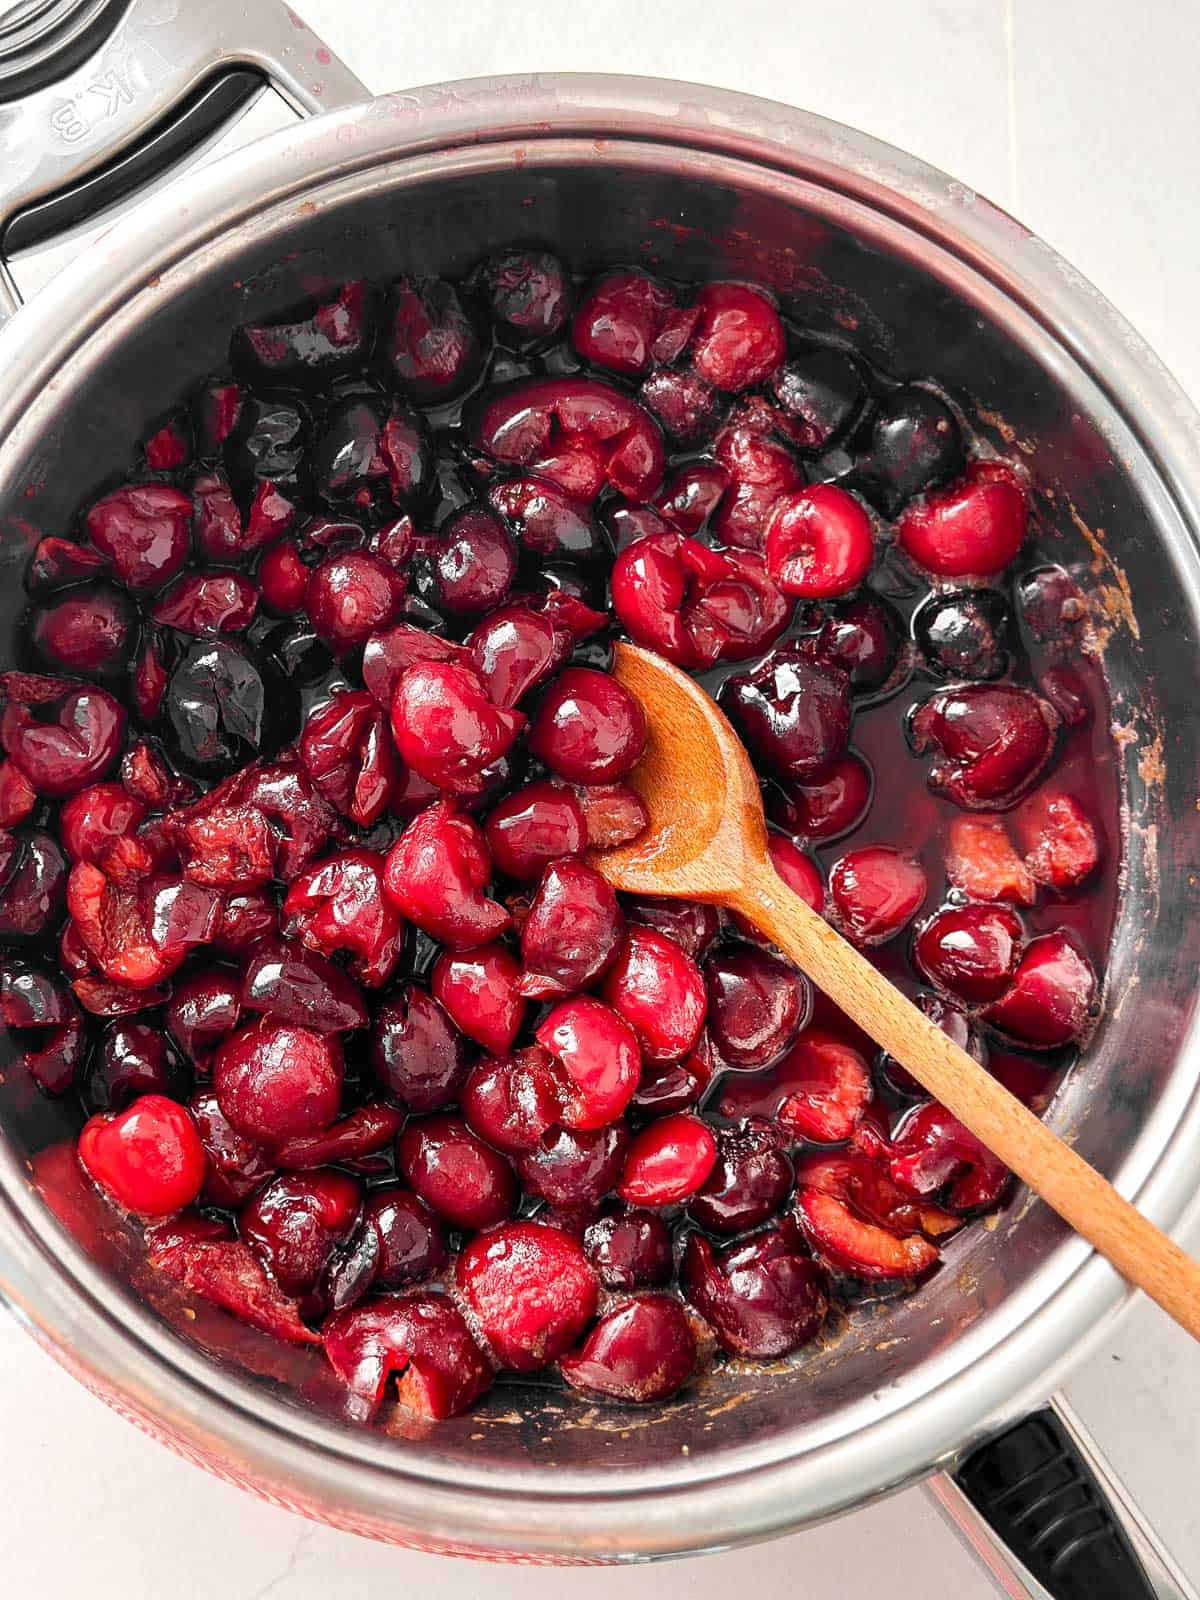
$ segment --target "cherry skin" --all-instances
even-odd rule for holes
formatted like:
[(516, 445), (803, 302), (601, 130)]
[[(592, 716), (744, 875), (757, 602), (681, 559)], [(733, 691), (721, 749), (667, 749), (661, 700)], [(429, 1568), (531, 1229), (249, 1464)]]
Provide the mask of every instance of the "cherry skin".
[(483, 831), (496, 868), (507, 876), (526, 882), (537, 881), (546, 868), (561, 857), (575, 855), (588, 839), (583, 809), (571, 790), (550, 782), (540, 781), (520, 787), (500, 801), (489, 814)]
[(677, 1299), (659, 1295), (640, 1295), (625, 1300), (605, 1313), (577, 1351), (559, 1360), (559, 1372), (572, 1388), (629, 1403), (649, 1403), (666, 1400), (688, 1382), (695, 1368), (697, 1355), (695, 1336)]
[(559, 1229), (533, 1221), (509, 1222), (475, 1238), (460, 1255), (455, 1274), (459, 1291), (501, 1365), (523, 1372), (537, 1370), (564, 1354), (593, 1317), (598, 1297), (598, 1283), (579, 1243)]
[(584, 668), (569, 668), (559, 676), (543, 700), (529, 731), (529, 746), (534, 755), (559, 776), (573, 783), (611, 783), (624, 778), (640, 758), (646, 739), (645, 715), (635, 698), (611, 676)]
[(79, 1137), (78, 1154), (84, 1169), (117, 1206), (149, 1219), (171, 1216), (196, 1200), (204, 1180), (206, 1157), (194, 1122), (185, 1108), (160, 1094), (142, 1095), (122, 1112), (97, 1114), (86, 1123)]
[(615, 1010), (588, 996), (577, 996), (554, 1007), (536, 1030), (537, 1042), (556, 1062), (561, 1082), (561, 1103), (559, 1119), (568, 1129), (591, 1130), (605, 1126), (621, 1116), (637, 1088), (642, 1069), (641, 1053), (634, 1032)]
[(809, 599), (832, 598), (856, 588), (869, 573), (875, 552), (869, 518), (851, 494), (833, 485), (812, 485), (784, 496), (775, 504), (766, 532), (765, 555), (769, 574), (785, 593)]
[(695, 1045), (705, 1018), (707, 999), (703, 977), (695, 962), (672, 940), (654, 930), (634, 925), (629, 928), (622, 948), (604, 983), (603, 998), (632, 1025), (647, 1061), (670, 1061), (684, 1057)]
[(488, 1228), (510, 1216), (514, 1207), (517, 1190), (512, 1168), (500, 1154), (482, 1142), (459, 1117), (440, 1113), (410, 1122), (397, 1141), (397, 1167), (411, 1188), (438, 1215), (453, 1227), (475, 1231)]
[(628, 1150), (617, 1193), (627, 1204), (641, 1206), (665, 1206), (686, 1200), (704, 1186), (717, 1160), (717, 1144), (708, 1125), (692, 1113), (674, 1113), (651, 1123), (635, 1136)]
[(213, 1082), (222, 1112), (238, 1131), (268, 1144), (298, 1135), (321, 1131), (333, 1121), (338, 1111), (342, 1085), (343, 1065), (341, 1048), (333, 1037), (263, 1018), (233, 1033), (220, 1048), (213, 1067)]

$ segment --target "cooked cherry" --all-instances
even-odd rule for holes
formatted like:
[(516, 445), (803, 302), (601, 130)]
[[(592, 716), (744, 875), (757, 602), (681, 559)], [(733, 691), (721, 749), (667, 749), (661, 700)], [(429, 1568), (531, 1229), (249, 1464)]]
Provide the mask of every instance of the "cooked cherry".
[(456, 1228), (475, 1230), (489, 1228), (511, 1215), (516, 1197), (516, 1181), (507, 1160), (483, 1142), (456, 1116), (437, 1114), (409, 1123), (397, 1141), (397, 1166), (416, 1194), (436, 1213)]
[(670, 289), (645, 273), (622, 268), (598, 278), (589, 285), (573, 318), (572, 337), (576, 350), (586, 361), (629, 377), (640, 376), (650, 365), (653, 346), (676, 303)]
[(519, 988), (526, 996), (543, 998), (588, 988), (602, 976), (615, 958), (625, 924), (613, 890), (599, 872), (576, 858), (552, 862), (542, 878), (521, 929), (521, 955), (524, 971)]
[(409, 767), (436, 786), (454, 793), (481, 793), (486, 787), (485, 771), (507, 753), (526, 722), (522, 713), (493, 705), (478, 674), (469, 667), (450, 662), (419, 662), (404, 671), (397, 682), (391, 706), (392, 729), (400, 756)]
[(370, 634), (388, 625), (396, 615), (404, 593), (404, 581), (388, 563), (366, 551), (350, 551), (328, 557), (313, 570), (308, 581), (305, 604), (317, 632), (337, 655), (365, 643)]
[(432, 985), (434, 995), (461, 1031), (495, 1056), (504, 1056), (511, 1048), (522, 1021), (526, 1004), (519, 985), (520, 966), (509, 950), (501, 944), (492, 944), (461, 952), (444, 951), (433, 968)]
[(1006, 1035), (1032, 1048), (1052, 1048), (1079, 1040), (1088, 1027), (1097, 990), (1097, 981), (1094, 969), (1069, 932), (1055, 931), (1030, 940), (1018, 962), (1009, 990), (986, 1011), (985, 1018)]
[(237, 1208), (269, 1179), (273, 1171), (273, 1164), (265, 1149), (239, 1132), (228, 1122), (220, 1108), (215, 1091), (206, 1088), (193, 1095), (188, 1104), (208, 1160), (201, 1198), (207, 1203), (227, 1209)]
[(860, 410), (864, 391), (863, 378), (857, 362), (845, 352), (831, 347), (816, 346), (790, 357), (771, 375), (769, 383), (776, 400), (788, 419), (788, 437), (801, 449), (814, 454), (824, 451), (844, 433)]
[(188, 880), (221, 889), (253, 889), (269, 881), (274, 875), (275, 837), (264, 815), (252, 806), (210, 804), (207, 799), (197, 808), (177, 815), (169, 824), (174, 843)]
[(518, 1170), (524, 1189), (555, 1207), (593, 1207), (613, 1190), (621, 1173), (629, 1140), (628, 1131), (622, 1122), (613, 1122), (601, 1128), (577, 1131), (561, 1127), (547, 1132), (533, 1149), (517, 1157)]
[(401, 510), (427, 499), (434, 484), (434, 465), (427, 433), (417, 416), (398, 404), (386, 409), (382, 404), (361, 398), (347, 400), (330, 412), (312, 451), (312, 471), (320, 494), (336, 505), (349, 505), (360, 510)]
[(309, 715), (301, 732), (300, 753), (304, 767), (322, 795), (361, 827), (369, 827), (384, 814), (400, 779), (400, 768), (385, 716), (373, 698), (364, 691), (349, 691), (334, 695), (327, 704)]
[(687, 535), (695, 535), (703, 529), (716, 510), (729, 483), (729, 473), (716, 462), (702, 460), (683, 467), (667, 480), (654, 502), (658, 515), (671, 529)]
[(751, 427), (735, 426), (725, 428), (718, 437), (715, 449), (716, 458), (729, 477), (729, 486), (713, 519), (712, 529), (723, 542), (748, 550), (761, 551), (772, 512), (784, 496), (803, 487), (806, 475), (788, 448)]
[(969, 466), (961, 479), (904, 512), (897, 526), (897, 543), (914, 562), (936, 576), (947, 578), (995, 576), (1013, 562), (1024, 541), (1028, 514), (1026, 490), (1013, 470), (1003, 462), (977, 461)]
[(295, 1303), (277, 1286), (245, 1243), (232, 1237), (222, 1222), (192, 1214), (162, 1222), (147, 1232), (149, 1267), (253, 1327), (277, 1339), (302, 1344), (317, 1344), (321, 1339), (301, 1319)]
[(444, 1227), (437, 1217), (414, 1193), (398, 1188), (386, 1188), (369, 1193), (364, 1206), (364, 1218), (378, 1240), (378, 1257), (373, 1280), (376, 1287), (391, 1289), (422, 1281), (443, 1268), (450, 1259)]
[(299, 1298), (313, 1291), (333, 1249), (348, 1236), (358, 1217), (361, 1201), (360, 1187), (346, 1175), (330, 1169), (301, 1174), (288, 1174), (277, 1177), (250, 1200), (238, 1217), (239, 1233), (286, 1294)]
[(695, 1194), (710, 1176), (717, 1158), (716, 1142), (707, 1124), (694, 1114), (683, 1112), (664, 1116), (649, 1124), (634, 1137), (626, 1155), (616, 1194), (628, 1204), (640, 1206), (661, 1206), (675, 1204)]
[(60, 919), (68, 880), (66, 863), (56, 841), (47, 833), (38, 830), (24, 834), (0, 833), (0, 938), (11, 940), (34, 939), (52, 929)]
[(634, 840), (644, 831), (649, 821), (649, 815), (641, 796), (626, 783), (610, 784), (584, 784), (575, 786), (574, 792), (584, 813), (587, 844), (594, 849), (605, 849)]
[(357, 1400), (356, 1414), (366, 1422), (381, 1405), (389, 1376), (396, 1375), (396, 1397), (417, 1416), (440, 1421), (464, 1411), (489, 1388), (491, 1370), (461, 1312), (446, 1295), (424, 1292), (385, 1296), (335, 1313), (322, 1332), (325, 1351), (332, 1367)]
[(162, 626), (197, 635), (241, 631), (250, 626), (257, 607), (258, 593), (254, 585), (242, 575), (230, 572), (183, 575), (179, 578), (156, 600), (152, 612), (153, 620)]
[(528, 469), (547, 478), (580, 501), (591, 503), (606, 484), (632, 500), (643, 500), (655, 492), (661, 481), (664, 462), (663, 439), (657, 425), (643, 408), (612, 385), (592, 378), (546, 378), (527, 380), (497, 388), (476, 407), (471, 424), (471, 436), (483, 451), (503, 465)]
[(946, 482), (963, 468), (964, 454), (961, 431), (952, 411), (933, 391), (911, 384), (898, 387), (879, 404), (865, 448), (856, 465), (856, 476), (863, 482), (864, 491), (887, 517), (894, 517), (912, 497)]
[(785, 1051), (811, 1011), (811, 988), (802, 974), (784, 960), (764, 950), (732, 948), (710, 955), (703, 968), (708, 992), (708, 1024), (710, 1036), (724, 1064), (736, 1070), (754, 1071), (767, 1067)]
[(174, 487), (162, 483), (128, 484), (95, 503), (86, 513), (85, 526), (93, 545), (109, 560), (118, 579), (130, 589), (141, 591), (158, 589), (179, 571), (187, 556), (192, 513), (191, 499)]
[(711, 437), (720, 419), (722, 404), (718, 389), (694, 372), (658, 368), (645, 379), (638, 391), (638, 398), (656, 418), (668, 435), (678, 444), (696, 447)]
[(850, 493), (831, 484), (818, 484), (792, 491), (776, 501), (767, 525), (764, 550), (769, 574), (785, 593), (811, 599), (835, 597), (859, 586), (870, 570), (874, 554), (873, 532), (866, 512)]
[[(813, 911), (823, 912), (825, 897), (825, 885), (820, 866), (790, 838), (775, 832), (769, 832), (767, 842), (769, 859), (777, 874)], [(746, 918), (733, 912), (731, 920), (741, 936), (755, 943), (765, 944), (769, 942)]]
[(177, 1100), (184, 1100), (188, 1087), (188, 1075), (160, 1029), (143, 1022), (117, 1021), (106, 1030), (87, 1076), (84, 1092), (85, 1103), (92, 1111), (119, 1111), (140, 1095), (153, 1093)]
[(254, 807), (267, 818), (276, 837), (275, 864), (277, 875), (286, 883), (303, 871), (326, 846), (336, 825), (336, 814), (314, 787), (303, 768), (296, 763), (247, 768), (234, 783), (229, 796), (232, 803)]
[(6, 754), (18, 765), (38, 794), (57, 798), (73, 793), (102, 778), (115, 765), (126, 723), (125, 711), (109, 693), (97, 687), (75, 687), (60, 681), (61, 697), (32, 707), (11, 699), (0, 717), (0, 741)]
[(677, 1299), (661, 1295), (640, 1295), (624, 1300), (605, 1312), (577, 1351), (560, 1359), (558, 1368), (567, 1383), (589, 1395), (598, 1395), (630, 1403), (648, 1403), (667, 1399), (689, 1381), (696, 1366), (697, 1352), (695, 1336)]
[(516, 570), (516, 555), (511, 538), (498, 517), (492, 511), (479, 507), (467, 507), (454, 515), (440, 530), (435, 557), (439, 600), (443, 609), (456, 614), (476, 614), (487, 611), (502, 602), (512, 585)]
[(455, 1274), (459, 1291), (500, 1364), (520, 1371), (537, 1370), (565, 1353), (594, 1316), (598, 1297), (597, 1280), (578, 1242), (559, 1229), (534, 1221), (509, 1222), (472, 1241), (459, 1258)]
[(562, 1109), (559, 1077), (550, 1054), (537, 1045), (500, 1059), (488, 1058), (471, 1069), (460, 1095), (461, 1110), (468, 1124), (482, 1138), (502, 1151), (513, 1155), (535, 1149), (543, 1135), (558, 1122)]
[(713, 905), (691, 901), (650, 897), (629, 898), (626, 903), (626, 912), (630, 920), (667, 936), (695, 961), (701, 961), (720, 932), (722, 921), (720, 910)]
[(10, 760), (0, 761), (0, 829), (11, 829), (28, 819), (37, 806), (37, 792), (16, 763)]
[(670, 1229), (656, 1212), (624, 1208), (606, 1214), (589, 1225), (584, 1234), (584, 1249), (603, 1286), (608, 1289), (633, 1289), (662, 1286), (670, 1281), (674, 1268)]
[[(986, 1059), (985, 1047), (965, 1011), (942, 995), (927, 990), (914, 996), (914, 1004), (932, 1021), (961, 1049), (965, 1050), (983, 1065)], [(879, 1070), (890, 1085), (899, 1093), (916, 1098), (926, 1098), (927, 1091), (909, 1072), (885, 1052), (878, 1057)]]
[(165, 694), (166, 712), (176, 756), (187, 769), (203, 774), (231, 770), (261, 755), (270, 756), (296, 734), (300, 707), (294, 690), (269, 658), (224, 639), (198, 640), (184, 652), (170, 677)]
[(1062, 566), (1048, 565), (1032, 569), (1017, 580), (1016, 590), (1021, 619), (1035, 640), (1051, 647), (1058, 653), (1075, 645), (1089, 616), (1088, 600), (1075, 580)]
[(117, 1206), (149, 1219), (172, 1215), (195, 1200), (203, 1183), (206, 1157), (194, 1123), (185, 1107), (157, 1093), (145, 1094), (119, 1113), (99, 1113), (88, 1120), (79, 1136), (78, 1157), (87, 1172)]
[(1037, 895), (1037, 885), (1028, 867), (1016, 850), (1002, 821), (967, 816), (954, 818), (946, 833), (946, 873), (951, 884), (972, 899), (983, 901), (1006, 901), (1021, 905), (1032, 905)]
[(475, 381), (481, 369), (483, 357), (479, 337), (453, 286), (440, 278), (402, 278), (393, 288), (387, 309), (386, 357), (390, 376), (404, 393), (421, 405), (438, 405), (459, 395)]
[(79, 791), (63, 803), (59, 820), (59, 836), (67, 855), (74, 860), (85, 860), (97, 865), (116, 841), (134, 833), (146, 815), (146, 807), (128, 794), (121, 784), (107, 781)]
[(926, 1237), (914, 1232), (904, 1236), (857, 1216), (842, 1200), (804, 1185), (797, 1192), (796, 1214), (800, 1229), (817, 1259), (832, 1271), (868, 1281), (913, 1281), (927, 1275), (938, 1263), (939, 1251)]
[(1070, 793), (1055, 789), (1042, 789), (1023, 804), (1014, 817), (1016, 832), (1026, 853), (1025, 864), (1034, 879), (1061, 893), (1077, 887), (1090, 877), (1100, 862), (1100, 848), (1095, 826), (1081, 801)]
[(394, 1107), (376, 1103), (359, 1107), (318, 1133), (295, 1136), (274, 1147), (273, 1156), (277, 1166), (284, 1169), (307, 1170), (333, 1162), (373, 1165), (366, 1160), (391, 1145), (404, 1121), (404, 1114)]
[(573, 561), (590, 561), (604, 553), (604, 541), (598, 525), (588, 506), (574, 499), (561, 487), (543, 478), (520, 477), (496, 481), (487, 490), (488, 502), (527, 554), (541, 558), (561, 558)]
[(955, 1211), (971, 1211), (991, 1206), (999, 1199), (1010, 1177), (1007, 1167), (942, 1106), (933, 1102), (915, 1109), (899, 1126), (892, 1142), (888, 1168), (891, 1179), (908, 1192), (920, 1196), (931, 1195), (950, 1182), (946, 1203)]
[(837, 608), (837, 612), (827, 618), (817, 637), (817, 652), (822, 659), (843, 669), (849, 676), (852, 690), (865, 695), (892, 685), (901, 645), (900, 620), (890, 606), (877, 596), (865, 594)]
[(333, 1036), (263, 1017), (229, 1036), (221, 1046), (214, 1061), (213, 1082), (223, 1114), (239, 1132), (265, 1143), (276, 1143), (293, 1136), (321, 1131), (336, 1118), (342, 1089), (343, 1065), (341, 1047)]
[(688, 1215), (700, 1226), (714, 1233), (737, 1234), (765, 1222), (779, 1210), (792, 1190), (793, 1170), (778, 1132), (764, 1119), (752, 1118), (738, 1127), (721, 1129), (717, 1135), (717, 1161), (707, 1180), (688, 1202)]
[(693, 1050), (680, 1061), (645, 1064), (637, 1090), (631, 1103), (635, 1110), (652, 1117), (675, 1111), (694, 1109), (704, 1097), (720, 1067), (707, 1035), (702, 1034)]
[(1024, 941), (1024, 932), (1019, 916), (1005, 905), (971, 905), (944, 908), (921, 927), (914, 942), (914, 957), (920, 969), (935, 984), (968, 1003), (975, 1004), (995, 1000), (1004, 992), (1013, 977)]
[(175, 984), (165, 1016), (168, 1031), (185, 1055), (197, 1066), (206, 1065), (211, 1054), (224, 1037), (236, 1027), (240, 1019), (242, 986), (234, 974), (217, 969), (192, 974)]
[(13, 958), (0, 967), (0, 1016), (22, 1065), (43, 1092), (52, 1095), (65, 1094), (72, 1088), (88, 1054), (89, 1042), (88, 1032), (78, 1004), (65, 983), (58, 977)]
[(324, 386), (353, 370), (365, 359), (373, 332), (373, 294), (362, 279), (344, 284), (334, 298), (317, 306), (311, 315), (288, 322), (244, 325), (235, 331), (231, 344), (231, 356), (236, 366), (252, 381), (289, 388), (297, 386)]
[(26, 586), (33, 594), (58, 589), (105, 576), (109, 566), (107, 559), (98, 551), (65, 539), (51, 536), (39, 540), (26, 572)]
[(1006, 644), (1009, 626), (1008, 610), (1002, 594), (989, 588), (972, 590), (941, 592), (931, 595), (914, 614), (912, 623), (914, 635), (930, 666), (942, 676), (975, 680), (987, 680), (1002, 676), (1009, 665)]
[(621, 1116), (637, 1088), (641, 1070), (641, 1054), (633, 1030), (614, 1010), (591, 997), (579, 996), (554, 1007), (537, 1029), (536, 1040), (557, 1065), (560, 1092), (560, 1119), (567, 1128), (586, 1131), (603, 1127)]
[(848, 753), (830, 763), (804, 781), (790, 782), (784, 791), (774, 791), (770, 796), (770, 815), (796, 834), (812, 840), (826, 841), (838, 838), (857, 827), (870, 807), (872, 795), (872, 778), (870, 770), (859, 755)]
[(348, 953), (351, 973), (364, 985), (377, 988), (388, 980), (398, 960), (403, 940), (403, 926), (391, 902), (383, 894), (384, 857), (378, 852), (353, 848), (330, 856), (292, 881), (282, 908), (283, 932), (296, 935), (309, 948), (327, 957), (337, 952)]
[(1030, 690), (1013, 685), (970, 685), (942, 691), (919, 705), (910, 719), (910, 736), (918, 754), (934, 748), (938, 753), (929, 775), (930, 786), (964, 809), (1007, 810), (1030, 787), (1051, 757), (1060, 720), (1051, 706)]
[(674, 1060), (685, 1056), (696, 1044), (708, 1005), (703, 977), (696, 963), (672, 940), (651, 928), (634, 925), (628, 928), (623, 944), (604, 984), (604, 998), (632, 1025), (648, 1061)]
[(781, 1356), (810, 1341), (819, 1332), (829, 1307), (826, 1277), (815, 1262), (791, 1248), (780, 1230), (771, 1230), (717, 1250), (699, 1233), (689, 1235), (682, 1262), (681, 1283), (689, 1301), (709, 1323), (722, 1347), (731, 1355), (763, 1359)]
[(408, 984), (379, 1010), (373, 1028), (370, 1052), (371, 1063), (380, 1086), (414, 1112), (436, 1111), (454, 1103), (466, 1079), (471, 1053), (466, 1037), (455, 1025), (437, 1000), (416, 984)]
[(126, 594), (111, 584), (101, 583), (73, 589), (33, 609), (28, 622), (29, 639), (36, 657), (51, 670), (108, 680), (125, 670), (133, 644), (134, 611)]
[(290, 401), (261, 399), (244, 396), (239, 410), (237, 427), (226, 439), (224, 449), (230, 479), (243, 509), (247, 511), (265, 484), (293, 505), (300, 497), (300, 478), (309, 441), (309, 418), (303, 407)]
[(549, 251), (529, 249), (508, 249), (490, 256), (477, 271), (474, 281), (487, 307), (499, 341), (511, 349), (528, 352), (542, 348), (564, 328), (571, 312), (571, 288), (563, 263)]
[(636, 700), (614, 677), (582, 668), (569, 668), (559, 676), (541, 703), (529, 731), (530, 750), (558, 775), (574, 783), (609, 783), (623, 778), (639, 760), (645, 744), (646, 728), (644, 713)]
[(835, 863), (830, 873), (829, 888), (832, 907), (847, 935), (860, 944), (870, 945), (883, 942), (893, 937), (911, 920), (923, 903), (927, 892), (927, 877), (919, 861), (906, 851), (886, 845), (876, 845), (848, 852)]
[(492, 809), (485, 826), (485, 836), (495, 867), (505, 875), (523, 881), (536, 881), (552, 862), (580, 851), (587, 839), (583, 809), (571, 790), (551, 782), (539, 781), (513, 791)]
[(240, 992), (241, 1003), (249, 1010), (258, 1011), (280, 1022), (292, 1023), (321, 1032), (335, 1033), (364, 1026), (369, 1018), (356, 984), (323, 956), (288, 939), (268, 938), (254, 945), (244, 971)]
[(791, 640), (779, 646), (748, 674), (727, 679), (720, 693), (720, 702), (749, 746), (771, 772), (785, 779), (807, 779), (843, 753), (850, 728), (849, 677), (844, 671), (816, 659), (808, 640)]
[(772, 1117), (789, 1136), (827, 1143), (849, 1139), (859, 1124), (872, 1095), (869, 1063), (857, 1049), (821, 1028), (807, 1028), (770, 1072), (756, 1078), (727, 1079), (720, 1097), (721, 1115), (734, 1118), (748, 1114)]
[(702, 288), (696, 300), (700, 313), (690, 350), (690, 361), (696, 371), (719, 390), (738, 391), (765, 381), (786, 355), (783, 328), (777, 310), (763, 290), (739, 283), (709, 283)]
[(482, 893), (491, 876), (491, 865), (482, 830), (469, 818), (436, 804), (415, 817), (387, 857), (384, 882), (385, 892), (404, 917), (441, 942), (459, 950), (482, 944), (504, 932), (511, 920), (506, 910)]

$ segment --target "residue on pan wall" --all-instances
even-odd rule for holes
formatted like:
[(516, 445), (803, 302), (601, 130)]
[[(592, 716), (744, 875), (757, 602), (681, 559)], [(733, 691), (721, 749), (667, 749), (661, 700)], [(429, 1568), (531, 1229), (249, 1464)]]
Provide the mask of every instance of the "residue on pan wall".
[(1104, 545), (1104, 529), (1093, 530), (1084, 520), (1073, 505), (1069, 503), (1067, 509), (1076, 528), (1093, 553), (1092, 571), (1098, 578), (1107, 573), (1113, 582), (1099, 584), (1097, 592), (1100, 603), (1111, 624), (1125, 626), (1136, 640), (1140, 640), (1140, 629), (1134, 610), (1131, 591), (1127, 575)]

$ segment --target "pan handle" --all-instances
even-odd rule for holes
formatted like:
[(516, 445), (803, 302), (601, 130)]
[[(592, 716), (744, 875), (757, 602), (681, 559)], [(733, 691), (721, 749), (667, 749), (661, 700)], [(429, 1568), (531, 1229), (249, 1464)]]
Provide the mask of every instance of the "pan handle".
[(927, 1488), (943, 1515), (991, 1575), (1001, 1593), (1015, 1600), (1197, 1600), (1197, 1596), (1064, 1398), (1055, 1395), (1047, 1405), (967, 1454), (954, 1469), (931, 1480)]
[(66, 52), (60, 60), (61, 75), (48, 82), (40, 76), (16, 98), (0, 101), (0, 324), (20, 306), (20, 294), (2, 262), (12, 247), (8, 237), (14, 218), (41, 214), (36, 237), (46, 237), (56, 217), (75, 223), (82, 213), (141, 189), (248, 105), (260, 89), (270, 84), (300, 116), (314, 114), (369, 98), (369, 91), (283, 0), (203, 0), (179, 5), (166, 0), (112, 0), (119, 17), (85, 58)]

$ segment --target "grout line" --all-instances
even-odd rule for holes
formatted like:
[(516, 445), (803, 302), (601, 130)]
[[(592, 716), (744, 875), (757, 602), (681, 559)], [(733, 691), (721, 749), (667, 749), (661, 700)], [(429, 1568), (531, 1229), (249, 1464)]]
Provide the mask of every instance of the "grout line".
[(1003, 0), (1003, 25), (1006, 60), (1009, 210), (1016, 216), (1020, 215), (1022, 199), (1020, 175), (1020, 151), (1017, 128), (1016, 51), (1016, 0)]

